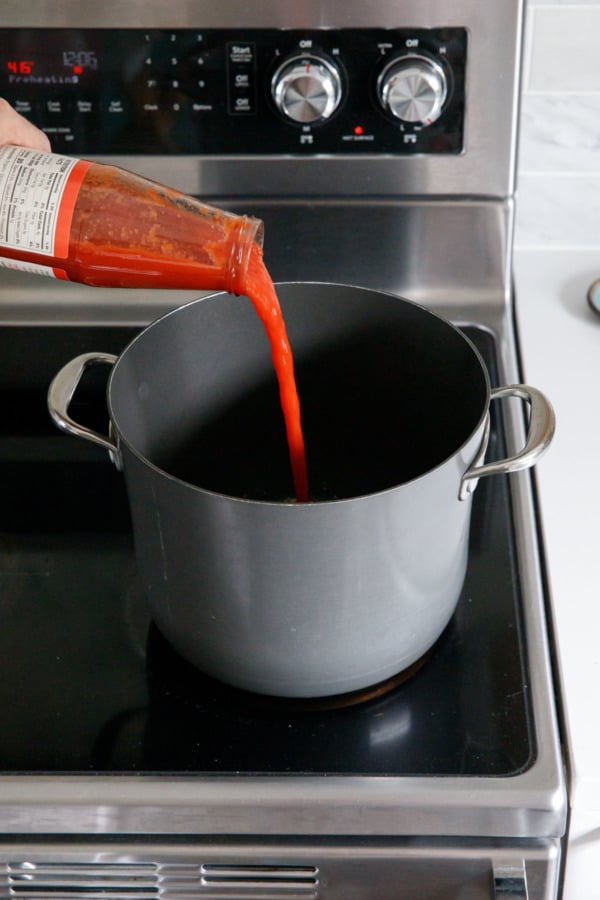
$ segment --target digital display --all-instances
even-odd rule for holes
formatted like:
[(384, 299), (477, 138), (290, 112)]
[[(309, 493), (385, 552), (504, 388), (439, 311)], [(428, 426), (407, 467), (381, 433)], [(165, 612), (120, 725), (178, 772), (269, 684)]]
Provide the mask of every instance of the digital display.
[(68, 50), (62, 52), (63, 63), (66, 68), (72, 68), (74, 72), (81, 74), (85, 68), (94, 70), (98, 70), (98, 60), (95, 51), (86, 51)]
[(32, 73), (35, 64), (34, 60), (9, 60), (7, 63), (7, 70), (14, 75), (28, 75)]
[(51, 58), (45, 57), (15, 59), (11, 58), (6, 61), (6, 69), (9, 85), (46, 84), (79, 84), (79, 76), (84, 74), (85, 70), (98, 71), (98, 58), (96, 52), (91, 50), (84, 50), (66, 49), (53, 54)]

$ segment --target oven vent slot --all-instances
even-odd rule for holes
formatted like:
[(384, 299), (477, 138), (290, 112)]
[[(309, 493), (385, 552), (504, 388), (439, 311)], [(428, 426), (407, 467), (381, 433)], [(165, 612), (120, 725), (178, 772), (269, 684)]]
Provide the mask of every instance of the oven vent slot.
[(0, 900), (121, 900), (235, 900), (310, 900), (318, 897), (318, 868), (311, 866), (192, 864), (165, 864), (138, 862), (49, 862), (22, 861), (9, 863), (6, 867), (6, 890), (0, 889)]
[[(7, 867), (8, 895), (0, 894), (0, 897), (22, 898), (26, 900), (93, 900), (157, 900), (160, 896), (160, 884), (159, 867), (153, 863), (108, 863), (98, 862), (80, 863), (69, 862), (59, 863), (26, 861), (18, 863), (9, 863)], [(181, 868), (189, 869), (196, 887), (198, 887), (198, 870), (196, 866), (186, 866)]]
[(202, 887), (209, 888), (211, 897), (244, 898), (260, 900), (290, 900), (297, 898), (304, 900), (317, 897), (319, 881), (317, 868), (313, 866), (257, 865), (231, 865), (205, 864), (201, 866)]

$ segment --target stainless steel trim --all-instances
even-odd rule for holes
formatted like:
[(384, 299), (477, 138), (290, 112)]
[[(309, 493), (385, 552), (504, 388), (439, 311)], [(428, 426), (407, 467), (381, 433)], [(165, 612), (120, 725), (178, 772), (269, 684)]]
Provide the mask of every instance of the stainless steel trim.
[[(328, 838), (316, 841), (297, 839), (273, 839), (261, 834), (250, 838), (227, 841), (197, 835), (178, 842), (153, 839), (137, 844), (120, 840), (17, 842), (0, 846), (0, 897), (19, 897), (45, 900), (63, 895), (79, 899), (100, 896), (112, 900), (133, 894), (147, 898), (194, 898), (243, 897), (248, 900), (325, 898), (329, 900), (397, 900), (400, 888), (403, 900), (422, 900), (423, 896), (491, 898), (511, 895), (494, 893), (496, 873), (509, 872), (517, 859), (523, 873), (525, 865), (530, 886), (528, 900), (556, 900), (560, 848), (556, 841), (428, 841), (416, 842), (382, 837), (374, 841)], [(206, 878), (207, 871), (230, 873), (221, 884)]]
[(505, 0), (503, 13), (497, 19), (493, 8), (481, 17), (478, 0), (461, 0), (457, 3), (446, 0), (396, 0), (375, 0), (368, 6), (360, 0), (305, 0), (301, 5), (278, 0), (221, 0), (217, 5), (211, 0), (175, 0), (167, 6), (163, 0), (136, 0), (126, 5), (117, 0), (107, 0), (100, 5), (88, 0), (54, 0), (29, 0), (23, 9), (12, 3), (3, 13), (3, 27), (36, 27), (43, 26), (63, 28), (98, 27), (133, 28), (148, 27), (169, 29), (175, 27), (236, 28), (269, 27), (297, 29), (347, 27), (369, 28), (374, 26), (388, 28), (414, 25), (423, 28), (445, 25), (468, 25), (470, 21), (485, 18), (496, 22), (513, 17), (522, 4), (516, 0)]
[(101, 4), (86, 0), (59, 0), (51, 4), (44, 0), (32, 0), (3, 10), (3, 27), (122, 28), (235, 28), (272, 27), (309, 29), (377, 26), (381, 28), (455, 26), (468, 28), (466, 147), (462, 154), (406, 157), (378, 156), (344, 157), (340, 156), (236, 157), (116, 158), (112, 161), (202, 197), (263, 195), (278, 196), (457, 195), (508, 197), (515, 187), (516, 121), (520, 74), (518, 65), (523, 29), (524, 0), (505, 0), (501, 3), (483, 4), (478, 0), (403, 0), (372, 0), (367, 5), (361, 0), (310, 0), (301, 4), (269, 0), (253, 3), (232, 0), (187, 2), (178, 0), (166, 5), (162, 0), (132, 0), (126, 4), (111, 0)]
[[(513, 203), (466, 199), (457, 203), (441, 200), (274, 200), (251, 198), (241, 206), (228, 200), (224, 207), (256, 216), (265, 222), (264, 257), (275, 281), (314, 281), (344, 283), (385, 290), (432, 308), (450, 317), (487, 322), (490, 315), (507, 311), (510, 283), (508, 274), (513, 222)], [(133, 291), (87, 287), (0, 268), (0, 324), (122, 324), (145, 325), (167, 311), (199, 296), (202, 292)]]
[(342, 834), (353, 836), (467, 837), (471, 835), (520, 839), (530, 837), (549, 838), (564, 834), (565, 808), (564, 787), (557, 776), (551, 747), (526, 773), (505, 779), (451, 777), (434, 782), (427, 778), (308, 776), (138, 776), (119, 775), (77, 776), (2, 776), (1, 783), (0, 827), (3, 834), (50, 835), (183, 835), (201, 832), (219, 835), (315, 835)]

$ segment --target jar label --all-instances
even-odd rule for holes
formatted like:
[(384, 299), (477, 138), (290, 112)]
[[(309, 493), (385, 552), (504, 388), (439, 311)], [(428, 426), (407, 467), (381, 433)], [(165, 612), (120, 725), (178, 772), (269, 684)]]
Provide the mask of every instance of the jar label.
[(67, 273), (62, 269), (56, 267), (43, 265), (35, 263), (0, 256), (0, 267), (2, 267), (44, 276), (51, 277), (63, 280), (69, 280)]
[(63, 258), (68, 256), (70, 226), (79, 187), (92, 162), (10, 145), (0, 148), (0, 245), (7, 249)]

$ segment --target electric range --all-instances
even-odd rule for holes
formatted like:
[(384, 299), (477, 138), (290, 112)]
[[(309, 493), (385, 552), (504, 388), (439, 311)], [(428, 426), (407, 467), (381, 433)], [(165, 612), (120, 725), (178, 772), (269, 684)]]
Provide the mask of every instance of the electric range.
[[(566, 819), (566, 790), (555, 696), (533, 478), (528, 472), (482, 480), (475, 491), (467, 577), (456, 614), (422, 665), (384, 690), (330, 704), (264, 699), (218, 684), (181, 660), (152, 624), (137, 576), (124, 482), (103, 451), (60, 434), (49, 422), (45, 391), (63, 362), (86, 350), (119, 353), (140, 328), (191, 295), (97, 290), (3, 270), (0, 280), (0, 390), (5, 411), (0, 445), (2, 497), (0, 540), (1, 677), (5, 725), (0, 736), (0, 846), (5, 896), (291, 898), (558, 897)], [(383, 289), (423, 304), (465, 329), (486, 362), (493, 384), (521, 381), (511, 290), (516, 126), (523, 5), (511, 0), (498, 7), (473, 1), (304, 3), (182, 4), (77, 4), (64, 0), (49, 13), (40, 1), (12, 11), (3, 21), (0, 94), (49, 133), (54, 150), (111, 161), (265, 222), (265, 259), (275, 281), (333, 281)], [(493, 406), (490, 456), (512, 452), (524, 442), (523, 410), (509, 402)], [(77, 395), (77, 418), (105, 430), (104, 386), (99, 380)]]

